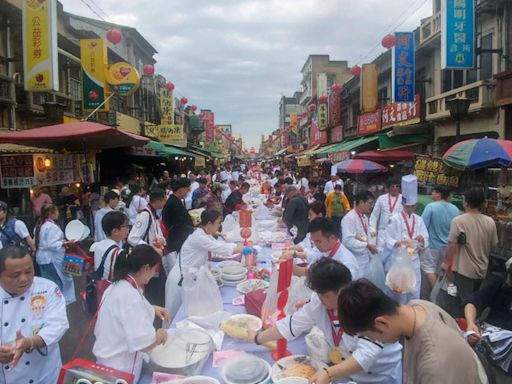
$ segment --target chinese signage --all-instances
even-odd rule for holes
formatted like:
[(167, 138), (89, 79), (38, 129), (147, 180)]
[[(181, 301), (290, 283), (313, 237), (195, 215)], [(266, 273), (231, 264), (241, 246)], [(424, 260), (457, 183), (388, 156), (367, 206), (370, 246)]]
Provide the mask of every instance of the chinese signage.
[(297, 163), (299, 167), (306, 167), (311, 166), (311, 158), (308, 156), (297, 157)]
[(202, 167), (202, 168), (206, 166), (206, 164), (205, 157), (201, 156), (196, 156), (195, 159), (195, 167)]
[(327, 133), (324, 129), (324, 131), (320, 130), (318, 125), (316, 121), (312, 119), (311, 131), (310, 142), (309, 140), (308, 148), (310, 148), (317, 145), (324, 144), (327, 142)]
[(376, 64), (363, 64), (362, 68), (361, 81), (361, 102), (363, 113), (374, 112), (377, 110), (378, 104), (378, 75), (377, 68)]
[(67, 184), (80, 181), (81, 180), (80, 169), (80, 155), (74, 154), (33, 154), (34, 160), (35, 184), (41, 186), (47, 186)]
[(207, 145), (215, 140), (215, 117), (214, 112), (207, 110), (206, 111), (202, 111), (201, 114), (203, 115), (202, 120), (204, 121), (205, 137), (205, 141)]
[(1, 188), (31, 188), (35, 183), (33, 160), (33, 155), (14, 155), (0, 156), (0, 184)]
[(452, 168), (448, 167), (438, 158), (431, 158), (417, 157), (414, 168), (414, 173), (418, 179), (418, 183), (422, 186), (434, 186), (438, 185), (447, 186), (455, 188), (459, 187), (459, 182), (460, 172)]
[(318, 106), (317, 116), (318, 122), (318, 127), (320, 131), (324, 131), (327, 129), (328, 125), (328, 108), (327, 103), (319, 103)]
[(108, 64), (107, 53), (107, 48), (102, 38), (96, 39), (80, 39), (80, 49), (82, 72), (82, 101), (84, 110), (93, 110), (103, 104), (103, 106), (97, 111), (109, 111), (109, 102), (104, 103), (105, 101), (107, 87), (105, 78), (106, 68)]
[(297, 144), (298, 140), (298, 120), (297, 113), (291, 113), (290, 116), (290, 125), (289, 123), (290, 131), (290, 145), (292, 145)]
[(393, 82), (393, 100), (396, 102), (413, 102), (415, 94), (415, 70), (414, 41), (414, 32), (395, 32), (396, 43), (393, 51), (392, 68), (393, 74), (392, 78)]
[(173, 92), (168, 90), (165, 88), (160, 88), (160, 100), (161, 122), (163, 124), (174, 124), (174, 99)]
[(341, 123), (341, 99), (339, 93), (334, 92), (329, 95), (328, 101), (329, 103), (328, 107), (329, 111), (329, 119), (328, 123), (329, 127), (338, 127)]
[(118, 62), (111, 65), (106, 73), (106, 79), (109, 85), (111, 91), (121, 95), (125, 96), (129, 95), (133, 93), (139, 88), (140, 84), (140, 77), (136, 69), (130, 64), (126, 62)]
[(128, 153), (131, 155), (140, 156), (157, 157), (159, 152), (154, 149), (143, 146), (132, 146), (128, 148)]
[(350, 158), (350, 152), (348, 151), (336, 151), (338, 152), (329, 153), (328, 156), (329, 160), (334, 164), (335, 164), (348, 159)]
[(158, 126), (152, 123), (148, 122), (144, 122), (144, 135), (150, 138), (158, 138)]
[(363, 114), (359, 116), (358, 129), (358, 133), (361, 135), (365, 135), (371, 133), (378, 132), (381, 128), (381, 111), (377, 110), (376, 112), (368, 113)]
[(475, 67), (475, 0), (442, 0), (441, 11), (441, 69), (470, 69)]
[(24, 86), (25, 90), (32, 91), (44, 91), (53, 90), (57, 91), (59, 89), (58, 68), (57, 33), (57, 0), (24, 0), (22, 10), (23, 46)]
[(140, 124), (139, 120), (128, 115), (119, 112), (115, 112), (116, 116), (116, 125), (120, 130), (131, 133), (139, 135), (140, 133)]
[(415, 95), (415, 101), (411, 103), (409, 102), (396, 102), (389, 105), (383, 107), (381, 112), (382, 114), (382, 129), (390, 127), (413, 124), (420, 122), (420, 95)]
[(186, 139), (184, 134), (183, 125), (171, 124), (163, 124), (158, 126), (159, 128), (159, 141), (165, 144), (173, 145), (182, 147), (186, 147), (187, 144)]
[(333, 128), (332, 127), (330, 134), (330, 142), (333, 143), (341, 142), (343, 138), (343, 127), (341, 126), (337, 126)]

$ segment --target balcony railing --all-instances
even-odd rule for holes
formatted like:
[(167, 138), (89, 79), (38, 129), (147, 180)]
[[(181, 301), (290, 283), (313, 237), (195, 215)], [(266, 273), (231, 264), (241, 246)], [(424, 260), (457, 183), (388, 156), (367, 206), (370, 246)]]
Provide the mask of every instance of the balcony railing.
[(57, 92), (27, 92), (23, 91), (25, 97), (19, 97), (18, 100), (20, 104), (20, 109), (30, 110), (32, 112), (44, 114), (44, 104), (49, 103), (58, 103), (64, 105), (64, 114), (72, 116), (80, 116), (75, 114), (81, 111), (81, 103), (79, 100), (75, 100), (72, 96)]
[(441, 13), (439, 12), (434, 15), (422, 21), (420, 28), (420, 45), (422, 45), (435, 37), (440, 33), (441, 29)]
[(454, 89), (427, 99), (426, 102), (426, 120), (429, 121), (447, 118), (450, 118), (450, 113), (445, 102), (458, 97), (463, 97), (472, 99), (469, 109), (469, 113), (477, 112), (496, 107), (495, 106), (495, 94), (496, 80), (483, 80), (458, 88)]
[(346, 138), (354, 137), (357, 135), (358, 131), (358, 127), (356, 126), (351, 126), (349, 127), (344, 127), (343, 130), (343, 136), (344, 140)]

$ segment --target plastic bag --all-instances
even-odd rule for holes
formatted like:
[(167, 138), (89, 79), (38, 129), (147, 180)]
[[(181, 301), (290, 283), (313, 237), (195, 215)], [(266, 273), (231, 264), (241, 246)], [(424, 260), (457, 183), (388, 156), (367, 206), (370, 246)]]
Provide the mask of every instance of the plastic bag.
[(305, 340), (308, 354), (312, 359), (317, 361), (321, 361), (327, 364), (331, 363), (330, 355), (329, 355), (332, 348), (326, 338), (324, 334), (318, 327), (314, 326), (311, 330), (309, 334), (305, 336)]
[(370, 255), (369, 272), (367, 278), (381, 290), (385, 290), (386, 282), (386, 276), (383, 265), (379, 256), (380, 255)]
[(414, 267), (412, 263), (411, 258), (408, 254), (406, 247), (400, 247), (395, 251), (395, 255), (392, 266), (386, 276), (386, 286), (390, 288), (392, 292), (400, 294), (410, 293), (415, 291), (417, 281)]
[(285, 309), (286, 315), (291, 315), (297, 311), (296, 304), (307, 301), (311, 299), (312, 292), (305, 284), (305, 277), (292, 276), (292, 281), (289, 290), (289, 297), (287, 305)]
[(236, 227), (237, 225), (239, 228), (238, 224), (233, 216), (233, 215), (230, 214), (226, 216), (222, 224), (222, 229), (225, 233), (233, 231)]
[(439, 275), (433, 288), (430, 295), (430, 301), (433, 303), (437, 304), (438, 297), (441, 290), (447, 283), (447, 279), (448, 279), (447, 275), (443, 270)]
[(223, 306), (221, 294), (218, 286), (212, 274), (203, 266), (199, 270), (191, 269), (184, 275), (183, 286), (183, 303), (185, 312), (187, 317), (194, 316), (206, 316), (223, 310)]
[(267, 207), (262, 204), (255, 209), (255, 210), (253, 214), (253, 218), (259, 220), (275, 220), (275, 217), (273, 217), (270, 211)]
[(269, 280), (269, 285), (266, 296), (265, 300), (263, 303), (261, 311), (261, 319), (263, 322), (263, 327), (265, 328), (269, 327), (274, 324), (277, 320), (277, 316), (278, 312), (277, 307), (277, 303), (278, 295), (277, 291), (279, 274), (279, 270), (274, 266), (272, 273)]

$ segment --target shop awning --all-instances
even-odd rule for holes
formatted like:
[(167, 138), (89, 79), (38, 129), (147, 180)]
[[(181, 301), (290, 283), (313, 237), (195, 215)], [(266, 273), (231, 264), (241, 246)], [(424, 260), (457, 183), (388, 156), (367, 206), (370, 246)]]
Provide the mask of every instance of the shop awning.
[(55, 149), (80, 150), (102, 149), (143, 145), (149, 142), (149, 139), (141, 136), (119, 130), (106, 125), (85, 121), (83, 122), (77, 122), (60, 124), (25, 130), (24, 131), (0, 133), (0, 143), (6, 143), (21, 144), (35, 147), (39, 147)]
[(160, 153), (167, 156), (184, 156), (195, 157), (196, 155), (183, 149), (171, 146), (164, 145), (164, 149), (162, 150), (159, 149)]
[(314, 146), (301, 152), (296, 153), (287, 155), (287, 156), (284, 157), (297, 156), (295, 157), (303, 156), (301, 157), (309, 156), (313, 156), (318, 149), (321, 145), (322, 144), (318, 144)]
[(312, 155), (324, 155), (328, 153), (327, 151), (331, 148), (332, 148), (338, 145), (340, 143), (333, 143), (335, 144), (330, 144), (319, 148), (312, 152)]
[(275, 156), (279, 156), (285, 154), (287, 150), (287, 148), (284, 148), (280, 150), (273, 155)]
[(54, 150), (46, 148), (40, 148), (27, 146), (23, 145), (13, 144), (0, 144), (0, 153), (52, 153), (55, 151)]
[(367, 136), (365, 137), (361, 137), (356, 139), (344, 141), (330, 148), (319, 153), (323, 155), (335, 152), (346, 151), (351, 151), (356, 149), (364, 145), (378, 140), (380, 138), (377, 136)]
[(386, 151), (372, 150), (368, 150), (370, 151), (365, 151), (357, 154), (354, 158), (375, 161), (401, 161), (414, 159), (415, 155), (413, 152), (404, 150), (390, 150)]
[(382, 152), (390, 149), (394, 149), (403, 148), (420, 144), (424, 144), (429, 142), (431, 140), (431, 136), (428, 134), (417, 134), (388, 136), (387, 134), (381, 134), (378, 136), (379, 144), (379, 148)]

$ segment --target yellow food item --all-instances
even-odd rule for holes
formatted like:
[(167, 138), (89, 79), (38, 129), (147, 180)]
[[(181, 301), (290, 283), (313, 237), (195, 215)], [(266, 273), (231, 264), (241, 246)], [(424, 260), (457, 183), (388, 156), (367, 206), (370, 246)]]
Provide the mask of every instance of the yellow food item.
[(308, 379), (310, 379), (316, 373), (316, 369), (310, 365), (306, 364), (298, 364), (287, 368), (285, 372), (285, 377), (302, 377)]
[[(242, 328), (239, 326), (233, 324), (227, 321), (220, 325), (220, 329), (226, 334), (231, 337), (243, 340), (247, 342), (254, 342), (250, 334), (247, 329)], [(272, 350), (276, 350), (277, 346), (275, 342), (269, 342), (261, 345)]]

